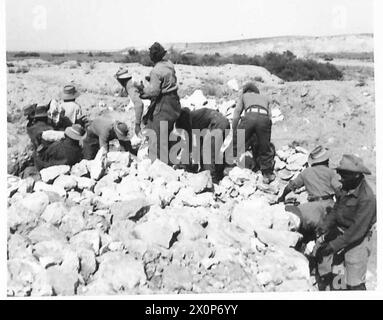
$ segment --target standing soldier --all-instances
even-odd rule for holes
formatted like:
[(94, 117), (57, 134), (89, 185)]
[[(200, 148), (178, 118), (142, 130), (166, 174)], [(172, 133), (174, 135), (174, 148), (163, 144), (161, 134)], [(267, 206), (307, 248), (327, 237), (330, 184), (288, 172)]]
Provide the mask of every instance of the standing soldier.
[(177, 80), (173, 63), (164, 59), (166, 51), (157, 41), (149, 49), (150, 59), (154, 62), (154, 66), (150, 74), (149, 85), (143, 89), (143, 93), (141, 94), (141, 98), (151, 99), (151, 104), (145, 117), (146, 128), (153, 130), (156, 135), (156, 139), (149, 139), (149, 154), (153, 162), (157, 158), (169, 165), (169, 151), (171, 147), (171, 143), (169, 143), (169, 135), (173, 129), (174, 125), (180, 114), (181, 108), (179, 97), (177, 91)]
[[(271, 137), (271, 130), (272, 124), (271, 117), (270, 102), (268, 98), (260, 94), (258, 89), (253, 83), (249, 82), (244, 85), (236, 106), (234, 111), (233, 120), (233, 127), (234, 151), (236, 154), (237, 148), (237, 129), (245, 130), (245, 146), (246, 150), (251, 146), (254, 160), (258, 160), (263, 177), (263, 183), (270, 183), (275, 179), (274, 168), (275, 160), (274, 162), (275, 153), (270, 141)], [(245, 112), (244, 116), (239, 120), (243, 111)], [(255, 139), (257, 142), (257, 146), (254, 144)]]
[(354, 155), (345, 154), (342, 158), (338, 167), (337, 171), (341, 177), (342, 191), (334, 207), (326, 217), (321, 228), (325, 241), (317, 250), (316, 256), (319, 262), (318, 269), (323, 279), (333, 284), (331, 267), (334, 255), (338, 255), (342, 252), (341, 256), (344, 260), (345, 270), (345, 281), (348, 290), (366, 290), (366, 277), (368, 260), (371, 249), (371, 244), (372, 228), (376, 221), (376, 198), (371, 188), (365, 179), (364, 174), (371, 174), (370, 170), (364, 166), (362, 159)]
[(129, 73), (127, 68), (122, 68), (114, 75), (117, 80), (126, 91), (132, 101), (134, 105), (135, 115), (135, 134), (138, 135), (141, 131), (141, 124), (144, 106), (143, 102), (140, 98), (140, 91), (143, 88), (132, 80), (133, 76)]
[(115, 119), (110, 116), (104, 115), (106, 116), (101, 116), (94, 119), (87, 128), (86, 136), (83, 142), (83, 153), (84, 159), (90, 160), (94, 159), (98, 151), (102, 148), (105, 155), (109, 150), (109, 142), (115, 139), (119, 141), (121, 147), (126, 151), (128, 151), (134, 154), (135, 152), (132, 148), (128, 134), (128, 128), (126, 124)]

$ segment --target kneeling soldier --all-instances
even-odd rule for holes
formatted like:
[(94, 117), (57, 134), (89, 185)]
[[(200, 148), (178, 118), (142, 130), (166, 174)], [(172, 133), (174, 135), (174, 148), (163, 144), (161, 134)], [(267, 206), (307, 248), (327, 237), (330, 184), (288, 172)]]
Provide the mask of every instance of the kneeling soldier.
[(70, 127), (66, 128), (64, 133), (65, 137), (63, 140), (56, 141), (44, 149), (44, 148), (38, 149), (35, 153), (35, 165), (38, 170), (52, 166), (57, 165), (69, 165), (71, 166), (81, 161), (82, 159), (82, 151), (79, 142), (83, 137), (85, 133), (85, 131), (79, 124), (75, 124)]
[(372, 228), (376, 221), (376, 197), (373, 191), (365, 179), (364, 174), (371, 174), (370, 170), (364, 166), (362, 159), (354, 155), (343, 155), (339, 165), (337, 171), (341, 177), (342, 191), (334, 207), (326, 217), (321, 228), (321, 232), (324, 236), (325, 241), (317, 250), (318, 269), (325, 279), (333, 279), (325, 276), (331, 274), (331, 267), (334, 255), (343, 251), (341, 256), (344, 260), (345, 270), (345, 282), (348, 290), (366, 290), (366, 277), (368, 260), (371, 248), (370, 240), (372, 235)]

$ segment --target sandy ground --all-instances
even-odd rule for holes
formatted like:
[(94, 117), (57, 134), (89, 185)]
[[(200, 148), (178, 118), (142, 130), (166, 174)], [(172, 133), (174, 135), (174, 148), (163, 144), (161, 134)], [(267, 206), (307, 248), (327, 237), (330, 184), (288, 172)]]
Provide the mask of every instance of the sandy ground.
[[(366, 81), (364, 86), (358, 86), (358, 79), (346, 81), (317, 81), (281, 83), (261, 67), (228, 65), (220, 67), (201, 67), (177, 65), (176, 70), (180, 88), (179, 93), (181, 97), (190, 94), (196, 89), (202, 89), (218, 101), (236, 99), (237, 93), (226, 85), (227, 81), (234, 78), (240, 83), (250, 80), (257, 80), (261, 91), (271, 97), (274, 107), (278, 107), (286, 118), (273, 126), (272, 139), (277, 148), (293, 142), (309, 149), (320, 143), (331, 149), (331, 165), (335, 167), (343, 153), (355, 153), (361, 156), (373, 173), (369, 179), (375, 189), (376, 158), (375, 149), (375, 115), (374, 82), (371, 78)], [(119, 97), (120, 88), (113, 76), (120, 64), (112, 63), (103, 63), (75, 65), (36, 65), (32, 65), (29, 72), (22, 74), (7, 74), (8, 158), (22, 151), (29, 142), (25, 130), (25, 120), (22, 116), (22, 108), (29, 103), (47, 104), (53, 97), (57, 99), (63, 86), (69, 82), (73, 82), (82, 94), (78, 100), (84, 111), (92, 118), (101, 113), (113, 112), (133, 129), (133, 110), (125, 108), (129, 102), (129, 98)], [(368, 287), (373, 288), (376, 283), (376, 236), (369, 268)], [(150, 68), (134, 64), (128, 67), (142, 76), (149, 75)]]

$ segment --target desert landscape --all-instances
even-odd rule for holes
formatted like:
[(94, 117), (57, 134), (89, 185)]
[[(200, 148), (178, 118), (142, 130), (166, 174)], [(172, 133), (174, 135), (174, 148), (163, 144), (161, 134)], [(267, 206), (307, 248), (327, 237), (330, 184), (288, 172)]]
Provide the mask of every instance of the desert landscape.
[[(353, 59), (346, 55), (344, 59), (337, 56), (332, 62), (343, 71), (343, 80), (301, 81), (287, 82), (259, 66), (227, 64), (220, 66), (202, 66), (176, 65), (181, 103), (192, 108), (209, 107), (217, 109), (230, 118), (238, 93), (231, 84), (242, 84), (250, 80), (255, 81), (263, 94), (271, 97), (274, 120), (272, 138), (277, 150), (277, 179), (269, 186), (262, 185), (259, 173), (237, 168), (229, 170), (219, 185), (212, 185), (210, 176), (204, 172), (193, 174), (167, 167), (158, 162), (139, 161), (134, 156), (114, 150), (109, 153), (107, 167), (97, 175), (92, 173), (92, 162), (83, 162), (71, 168), (65, 166), (53, 167), (41, 173), (42, 179), (30, 191), (18, 174), (31, 156), (31, 149), (22, 108), (30, 103), (46, 104), (52, 99), (57, 99), (64, 85), (72, 82), (81, 93), (78, 102), (91, 119), (101, 114), (109, 113), (128, 124), (133, 133), (134, 111), (129, 98), (122, 95), (120, 86), (113, 76), (122, 64), (114, 62), (69, 60), (57, 62), (34, 58), (8, 58), (7, 90), (8, 194), (8, 296), (50, 295), (73, 295), (238, 292), (281, 291), (316, 291), (315, 280), (309, 269), (309, 249), (299, 251), (295, 249), (300, 239), (295, 215), (286, 213), (282, 204), (272, 207), (267, 203), (281, 192), (286, 183), (303, 169), (308, 151), (320, 143), (329, 148), (331, 155), (330, 166), (335, 167), (344, 153), (357, 153), (373, 173), (368, 179), (375, 191), (376, 172), (375, 114), (373, 61)], [(320, 61), (322, 53), (358, 53), (359, 48), (372, 53), (372, 36), (359, 35), (332, 39), (326, 38), (295, 39), (296, 55), (314, 57)], [(280, 38), (257, 43), (249, 42), (238, 47), (236, 53), (289, 50)], [(367, 288), (372, 291), (376, 286), (376, 233), (367, 276)], [(196, 52), (218, 52), (217, 47), (199, 45), (183, 47), (180, 43), (179, 48)], [(150, 67), (130, 62), (126, 67), (143, 77), (149, 74)], [(234, 45), (229, 43), (219, 52), (232, 54)], [(303, 190), (295, 195), (302, 202), (306, 201), (306, 194)], [(248, 51), (255, 46), (258, 51)]]

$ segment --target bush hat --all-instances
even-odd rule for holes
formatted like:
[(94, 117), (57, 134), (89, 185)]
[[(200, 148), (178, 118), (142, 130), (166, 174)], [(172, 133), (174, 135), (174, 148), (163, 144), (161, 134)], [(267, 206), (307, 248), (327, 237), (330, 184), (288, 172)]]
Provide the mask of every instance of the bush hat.
[(321, 146), (317, 146), (311, 151), (308, 157), (308, 161), (309, 165), (315, 164), (316, 163), (320, 163), (329, 160), (329, 154), (328, 149)]
[(85, 129), (80, 125), (78, 124), (74, 124), (70, 127), (67, 127), (64, 132), (65, 135), (74, 140), (78, 140), (77, 141), (84, 137), (85, 133)]
[(370, 175), (371, 171), (365, 166), (362, 159), (355, 155), (349, 154), (344, 154), (337, 168), (335, 169), (338, 171), (346, 171), (358, 173), (361, 173)]
[(75, 86), (71, 85), (68, 85), (64, 86), (61, 96), (63, 100), (72, 100), (77, 98), (80, 94), (76, 89)]
[(128, 135), (129, 131), (127, 126), (125, 123), (118, 121), (116, 121), (113, 128), (115, 132), (118, 139), (119, 140), (124, 141), (128, 141), (129, 139)]

